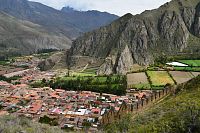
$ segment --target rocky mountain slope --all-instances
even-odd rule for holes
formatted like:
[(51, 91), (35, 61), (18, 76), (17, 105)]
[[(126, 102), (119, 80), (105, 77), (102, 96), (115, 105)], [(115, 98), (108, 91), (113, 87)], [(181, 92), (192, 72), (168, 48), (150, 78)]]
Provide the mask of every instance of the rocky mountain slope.
[[(71, 51), (71, 56), (87, 56), (106, 59), (104, 64), (100, 67), (99, 74), (121, 73), (123, 74), (130, 69), (133, 64), (137, 63), (137, 64), (146, 66), (154, 63), (155, 58), (161, 55), (197, 54), (198, 55), (200, 51), (200, 20), (200, 0), (173, 0), (170, 2), (165, 4), (159, 8), (151, 11), (146, 11), (141, 14), (135, 16), (128, 14), (120, 18), (109, 25), (101, 28), (92, 32), (87, 33), (77, 39), (73, 44)], [(110, 71), (106, 71), (109, 69)]]
[(72, 43), (72, 40), (79, 36), (83, 33), (87, 31), (93, 30), (99, 27), (110, 23), (114, 20), (118, 18), (118, 16), (107, 13), (100, 12), (96, 11), (92, 11), (86, 12), (76, 11), (70, 8), (63, 8), (62, 11), (57, 10), (39, 3), (26, 0), (0, 0), (0, 17), (1, 15), (0, 22), (0, 46), (1, 50), (0, 52), (0, 56), (5, 55), (13, 56), (14, 55), (28, 54), (33, 53), (38, 51), (36, 50), (47, 49), (69, 49)]
[(26, 54), (36, 53), (38, 50), (43, 49), (56, 49), (60, 50), (61, 49), (69, 49), (71, 40), (70, 40), (66, 37), (62, 35), (54, 35), (56, 34), (51, 33), (41, 26), (27, 21), (22, 21), (2, 12), (0, 12), (0, 56), (13, 56), (17, 55)]
[[(105, 24), (107, 24), (118, 18), (116, 15), (112, 15), (108, 13), (104, 14), (99, 12), (103, 17), (104, 15), (104, 19), (99, 21), (99, 23), (96, 22), (96, 20), (92, 20), (94, 16), (98, 16), (99, 14), (92, 16), (86, 15), (88, 16), (84, 23), (81, 22), (86, 13), (84, 12), (76, 12), (79, 14), (77, 15), (72, 12), (70, 13), (68, 12), (67, 14), (64, 10), (65, 8), (61, 11), (52, 8), (44, 5), (40, 3), (28, 1), (29, 0), (0, 0), (0, 11), (6, 12), (6, 13), (11, 15), (19, 19), (26, 20), (40, 25), (44, 27), (49, 31), (55, 33), (59, 35), (61, 34), (71, 39), (73, 39), (79, 36), (80, 34), (90, 30), (92, 30), (101, 26)], [(83, 13), (83, 18), (82, 16)], [(81, 17), (80, 19), (78, 18)], [(87, 28), (82, 28), (85, 27)]]

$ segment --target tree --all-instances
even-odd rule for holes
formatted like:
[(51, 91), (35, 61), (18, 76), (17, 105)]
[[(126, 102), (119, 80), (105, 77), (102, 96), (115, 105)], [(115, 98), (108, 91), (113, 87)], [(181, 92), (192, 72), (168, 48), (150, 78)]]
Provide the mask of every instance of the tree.
[(84, 120), (82, 124), (82, 125), (84, 128), (86, 133), (88, 133), (89, 128), (91, 127), (91, 123), (86, 120)]

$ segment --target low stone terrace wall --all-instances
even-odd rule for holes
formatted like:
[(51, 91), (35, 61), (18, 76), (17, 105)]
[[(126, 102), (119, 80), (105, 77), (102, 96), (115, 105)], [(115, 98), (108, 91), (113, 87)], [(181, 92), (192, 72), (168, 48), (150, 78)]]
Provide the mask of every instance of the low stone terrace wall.
[(140, 100), (139, 101), (132, 104), (127, 104), (124, 102), (121, 106), (119, 111), (117, 112), (116, 112), (113, 110), (111, 110), (103, 115), (101, 121), (100, 120), (101, 124), (101, 125), (105, 125), (113, 122), (118, 120), (124, 115), (130, 113), (137, 113), (135, 112), (139, 111), (149, 105), (154, 103), (158, 101), (164, 97), (170, 94), (174, 93), (175, 87), (174, 86), (170, 87), (166, 87), (162, 90), (152, 93), (152, 95), (146, 98), (144, 98)]

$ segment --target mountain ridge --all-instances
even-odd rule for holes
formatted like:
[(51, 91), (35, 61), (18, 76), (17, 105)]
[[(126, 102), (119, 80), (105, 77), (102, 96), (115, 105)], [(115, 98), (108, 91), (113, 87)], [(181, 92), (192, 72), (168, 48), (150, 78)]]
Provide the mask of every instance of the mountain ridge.
[[(118, 16), (109, 14), (109, 13), (104, 14), (99, 12), (103, 17), (98, 18), (98, 15), (94, 15), (90, 17), (90, 16), (86, 18), (83, 24), (82, 21), (85, 15), (86, 17), (88, 13), (83, 13), (79, 12), (79, 16), (84, 16), (81, 19), (73, 14), (68, 14), (64, 12), (42, 4), (41, 3), (24, 0), (0, 0), (0, 9), (1, 15), (5, 13), (5, 17), (13, 18), (11, 22), (10, 19), (4, 19), (8, 23), (3, 22), (7, 27), (0, 31), (0, 34), (4, 34), (8, 35), (4, 38), (10, 38), (10, 40), (2, 41), (6, 39), (1, 39), (0, 47), (2, 48), (1, 55), (6, 54), (6, 56), (13, 55), (12, 52), (15, 53), (14, 55), (19, 55), (35, 53), (35, 51), (40, 50), (40, 48), (44, 48), (44, 49), (48, 48), (61, 49), (69, 49), (71, 45), (73, 40), (85, 32), (91, 30), (93, 30), (118, 18)], [(12, 38), (13, 34), (18, 32), (22, 34), (21, 37), (19, 34)], [(13, 26), (21, 25), (21, 29)], [(10, 51), (7, 49), (14, 49), (14, 51)], [(36, 31), (39, 33), (31, 34)], [(91, 19), (96, 16), (97, 19)], [(102, 19), (97, 22), (96, 21), (101, 18)], [(30, 24), (27, 26), (28, 22)], [(38, 46), (43, 45), (45, 46)], [(105, 19), (102, 18), (105, 17)], [(34, 42), (35, 39), (35, 44)], [(34, 43), (34, 48), (33, 46)]]
[[(106, 68), (112, 68), (112, 73), (120, 73), (125, 74), (129, 69), (130, 71), (132, 65), (136, 63), (137, 64), (147, 66), (154, 63), (154, 60), (158, 57), (162, 55), (166, 55), (191, 54), (197, 54), (200, 49), (199, 44), (191, 44), (191, 40), (195, 39), (199, 40), (199, 29), (198, 31), (200, 25), (198, 21), (199, 17), (199, 0), (194, 0), (190, 1), (186, 0), (173, 0), (170, 2), (165, 4), (157, 9), (146, 11), (138, 15), (134, 15), (128, 14), (120, 18), (109, 25), (101, 28), (92, 32), (87, 33), (74, 41), (71, 50), (71, 56), (78, 55), (82, 56), (86, 56), (109, 59), (100, 67), (99, 73), (104, 72)], [(126, 57), (131, 58), (130, 60), (126, 60)], [(125, 50), (127, 54), (122, 53)], [(112, 74), (110, 72), (103, 74)]]
[(59, 50), (64, 49), (68, 49), (71, 47), (68, 44), (71, 40), (64, 36), (58, 36), (50, 33), (45, 29), (39, 25), (26, 21), (16, 19), (16, 18), (9, 15), (3, 12), (0, 12), (0, 47), (1, 49), (0, 54), (1, 58), (3, 55), (4, 57), (15, 56), (23, 54), (30, 54), (35, 53), (40, 49), (55, 49)]

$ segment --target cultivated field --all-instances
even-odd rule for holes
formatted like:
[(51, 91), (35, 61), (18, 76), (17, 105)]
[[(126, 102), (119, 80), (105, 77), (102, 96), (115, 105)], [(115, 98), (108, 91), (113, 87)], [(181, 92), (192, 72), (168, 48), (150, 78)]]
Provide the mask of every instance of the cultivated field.
[(179, 62), (192, 66), (196, 67), (200, 67), (200, 60), (180, 60)]
[(152, 86), (164, 86), (169, 83), (170, 84), (174, 84), (174, 81), (173, 80), (166, 71), (147, 71), (147, 73), (152, 83)]
[(200, 75), (200, 72), (191, 72), (194, 77), (198, 77), (196, 76)]
[(146, 74), (143, 72), (141, 73), (136, 73), (128, 74), (127, 77), (127, 82), (128, 88), (134, 88), (143, 89), (141, 88), (145, 89), (149, 89), (150, 87), (150, 85), (147, 78)]
[(196, 72), (200, 72), (200, 67), (174, 67), (176, 71), (185, 71)]
[(192, 79), (193, 78), (194, 78), (193, 74), (189, 72), (174, 71), (170, 71), (169, 73), (171, 74), (175, 81), (179, 84), (186, 82)]

